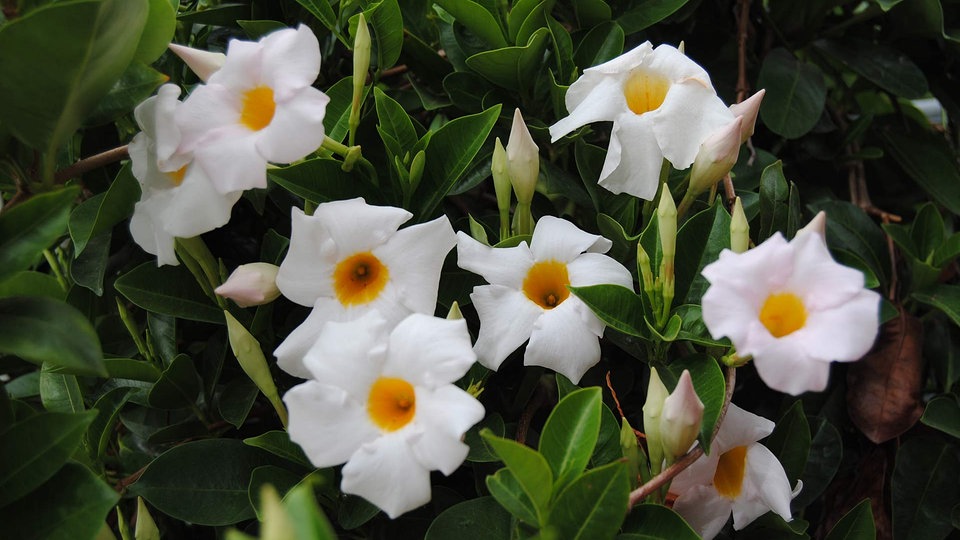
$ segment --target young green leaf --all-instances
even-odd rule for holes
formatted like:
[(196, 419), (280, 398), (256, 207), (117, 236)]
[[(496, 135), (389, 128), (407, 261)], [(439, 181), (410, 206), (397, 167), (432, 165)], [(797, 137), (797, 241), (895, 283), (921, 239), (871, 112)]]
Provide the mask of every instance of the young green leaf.
[(539, 452), (545, 457), (553, 473), (554, 489), (557, 493), (577, 477), (586, 468), (598, 438), (601, 418), (601, 391), (598, 386), (575, 391), (562, 398), (547, 419), (540, 437)]

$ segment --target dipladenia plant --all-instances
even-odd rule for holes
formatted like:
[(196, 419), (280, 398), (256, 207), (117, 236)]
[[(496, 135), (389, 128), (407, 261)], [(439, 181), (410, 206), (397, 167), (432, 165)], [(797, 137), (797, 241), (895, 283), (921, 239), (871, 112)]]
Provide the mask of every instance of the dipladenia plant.
[(68, 2), (5, 2), (0, 20), (0, 514), (3, 538), (421, 538), (443, 540), (550, 538), (947, 538), (955, 535), (960, 463), (958, 238), (960, 169), (954, 148), (958, 51), (951, 29), (955, 6), (938, 2), (785, 3), (772, 1), (554, 2), (447, 0), (417, 2), (84, 0)]

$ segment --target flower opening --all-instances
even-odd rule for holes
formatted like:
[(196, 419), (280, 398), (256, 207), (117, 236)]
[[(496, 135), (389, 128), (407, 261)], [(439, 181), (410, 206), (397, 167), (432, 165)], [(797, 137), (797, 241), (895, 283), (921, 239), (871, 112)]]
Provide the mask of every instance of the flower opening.
[(624, 96), (631, 111), (638, 115), (657, 110), (663, 103), (670, 86), (670, 81), (663, 77), (656, 74), (643, 71), (637, 71), (629, 76), (624, 85)]
[(177, 170), (172, 172), (165, 173), (168, 178), (171, 182), (174, 187), (177, 187), (181, 185), (183, 181), (186, 174), (188, 165), (184, 165), (184, 166)]
[(747, 446), (737, 446), (720, 455), (713, 481), (714, 486), (720, 495), (729, 499), (733, 499), (739, 496), (742, 488), (746, 465)]
[(552, 309), (568, 298), (569, 292), (567, 287), (570, 283), (566, 264), (555, 260), (548, 260), (535, 263), (529, 270), (523, 282), (522, 289), (526, 297), (544, 309)]
[(258, 131), (269, 125), (273, 118), (276, 107), (273, 89), (267, 86), (258, 86), (244, 92), (242, 101), (243, 105), (242, 109), (240, 122), (253, 131)]
[(368, 303), (376, 299), (387, 283), (389, 278), (388, 268), (374, 255), (370, 252), (361, 252), (350, 256), (338, 263), (333, 274), (335, 294), (342, 305), (359, 305)]
[(400, 378), (380, 377), (373, 384), (369, 394), (367, 406), (368, 413), (372, 421), (379, 427), (387, 431), (395, 431), (406, 425), (414, 418), (416, 407), (416, 399), (414, 387), (408, 382)]
[(790, 334), (802, 328), (806, 321), (806, 310), (802, 300), (796, 295), (792, 293), (775, 293), (768, 296), (761, 309), (759, 315), (760, 321), (774, 337), (779, 338)]

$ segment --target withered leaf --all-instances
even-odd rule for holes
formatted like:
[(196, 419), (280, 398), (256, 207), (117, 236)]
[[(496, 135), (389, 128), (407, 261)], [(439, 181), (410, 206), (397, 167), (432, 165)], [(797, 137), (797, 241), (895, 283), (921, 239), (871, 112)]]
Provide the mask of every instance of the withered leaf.
[(878, 444), (898, 436), (912, 427), (921, 416), (923, 408), (920, 402), (922, 379), (922, 325), (919, 319), (901, 309), (899, 316), (883, 325), (878, 341), (873, 350), (861, 360), (850, 366), (847, 373), (848, 385), (846, 399), (849, 415), (852, 421), (868, 439)]

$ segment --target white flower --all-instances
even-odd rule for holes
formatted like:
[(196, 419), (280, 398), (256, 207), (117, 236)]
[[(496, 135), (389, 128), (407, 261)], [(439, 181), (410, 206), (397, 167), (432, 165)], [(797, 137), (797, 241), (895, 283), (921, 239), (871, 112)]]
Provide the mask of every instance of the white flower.
[(566, 220), (545, 215), (536, 224), (529, 248), (525, 242), (513, 248), (492, 248), (473, 239), (463, 232), (458, 233), (458, 265), (485, 278), (490, 285), (476, 286), (470, 297), (480, 317), (480, 331), (475, 347), (480, 363), (495, 371), (507, 356), (529, 339), (524, 356), (524, 364), (548, 367), (566, 376), (575, 383), (600, 359), (599, 337), (603, 334), (605, 326), (582, 301), (570, 293), (566, 286), (585, 286), (601, 284), (617, 284), (632, 289), (632, 276), (620, 263), (602, 254), (611, 248), (612, 242), (602, 237), (584, 232)]
[(780, 462), (767, 448), (757, 442), (771, 433), (774, 427), (772, 422), (730, 404), (723, 422), (711, 447), (711, 454), (702, 456), (673, 480), (669, 491), (679, 495), (672, 507), (706, 540), (717, 536), (732, 512), (735, 530), (740, 530), (770, 509), (788, 521), (791, 519), (790, 502), (793, 495), (788, 479)]
[(446, 476), (457, 470), (469, 451), (460, 437), (485, 415), (482, 404), (452, 383), (466, 373), (475, 360), (465, 320), (449, 320), (413, 313), (393, 328), (374, 311), (356, 320), (344, 323), (332, 322), (326, 325), (304, 361), (314, 379), (292, 388), (283, 398), (289, 409), (289, 437), (301, 446), (315, 467), (328, 467), (343, 463), (341, 491), (359, 495), (380, 507), (392, 518), (430, 501), (430, 470), (439, 470)]
[(685, 169), (692, 164), (702, 141), (713, 132), (729, 124), (735, 117), (717, 96), (706, 71), (675, 48), (667, 45), (661, 45), (654, 49), (649, 41), (606, 63), (586, 69), (581, 77), (570, 86), (566, 94), (566, 105), (570, 114), (549, 128), (553, 141), (586, 124), (601, 121), (614, 121), (609, 146), (599, 180), (600, 185), (615, 193), (625, 192), (644, 199), (652, 199), (657, 191), (662, 160), (666, 157), (677, 169)]
[(222, 193), (217, 190), (203, 168), (198, 166), (192, 154), (176, 151), (182, 136), (174, 121), (175, 112), (183, 105), (177, 100), (181, 90), (176, 85), (168, 84), (161, 87), (156, 95), (139, 104), (133, 113), (143, 131), (134, 136), (128, 147), (134, 175), (141, 185), (141, 200), (136, 204), (130, 224), (131, 236), (144, 250), (158, 256), (158, 264), (178, 265), (174, 247), (175, 237), (190, 238), (220, 227), (229, 221), (232, 207), (241, 196), (241, 191)]
[(231, 41), (223, 65), (209, 76), (207, 83), (196, 88), (176, 114), (183, 135), (181, 150), (194, 152), (196, 161), (216, 183), (219, 190), (225, 192), (266, 187), (266, 162), (289, 163), (303, 158), (318, 148), (324, 139), (323, 120), (329, 97), (311, 86), (318, 76), (321, 58), (317, 39), (308, 27), (302, 25), (296, 29), (285, 29), (269, 34), (258, 42)]
[(860, 359), (871, 347), (878, 331), (880, 295), (865, 288), (862, 272), (838, 264), (832, 259), (820, 234), (812, 232), (798, 236), (789, 243), (778, 233), (755, 248), (739, 254), (724, 249), (717, 261), (705, 267), (702, 273), (711, 284), (702, 299), (703, 318), (713, 338), (729, 337), (740, 356), (752, 356), (759, 375), (770, 388), (795, 395), (808, 391), (822, 391), (827, 385), (831, 361), (854, 361)]
[(440, 272), (446, 255), (456, 243), (456, 237), (446, 217), (398, 230), (399, 226), (411, 218), (412, 214), (400, 208), (368, 205), (362, 198), (320, 204), (311, 217), (293, 208), (290, 247), (277, 276), (277, 284), (284, 296), (297, 303), (314, 308), (308, 317), (275, 351), (279, 366), (291, 374), (304, 378), (310, 377), (301, 360), (326, 322), (352, 320), (376, 308), (392, 326), (411, 313), (433, 314), (436, 308)]
[(222, 297), (231, 299), (240, 307), (258, 306), (271, 302), (280, 296), (280, 291), (276, 284), (276, 278), (279, 268), (275, 265), (263, 262), (257, 262), (238, 266), (224, 283), (215, 289), (215, 293)]
[(660, 425), (659, 431), (664, 453), (670, 458), (677, 458), (687, 452), (696, 440), (700, 430), (705, 407), (694, 389), (691, 376), (688, 370), (684, 370), (673, 392), (664, 400), (659, 421)]

